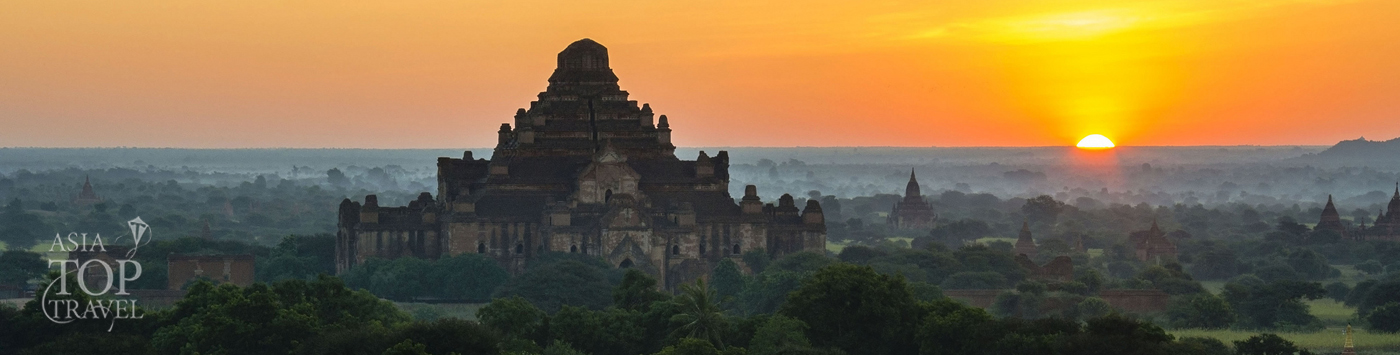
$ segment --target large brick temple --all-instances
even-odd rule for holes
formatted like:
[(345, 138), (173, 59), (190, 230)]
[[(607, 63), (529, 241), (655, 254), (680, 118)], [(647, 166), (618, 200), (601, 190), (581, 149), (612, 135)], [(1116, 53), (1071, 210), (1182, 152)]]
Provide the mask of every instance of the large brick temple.
[(513, 122), (500, 125), (498, 142), (490, 159), (474, 158), (469, 150), (460, 158), (439, 157), (437, 197), (425, 192), (405, 207), (380, 206), (374, 195), (366, 196), (363, 204), (346, 199), (340, 204), (337, 243), (337, 272), (342, 272), (368, 259), (408, 257), (432, 258), (467, 253), (486, 254), (512, 273), (522, 272), (528, 260), (550, 252), (577, 253), (597, 256), (618, 267), (640, 269), (657, 277), (669, 289), (707, 274), (724, 257), (741, 263), (740, 254), (759, 249), (774, 257), (806, 250), (824, 252), (826, 231), (820, 204), (810, 200), (800, 210), (790, 195), (783, 195), (775, 204), (761, 202), (753, 185), (745, 186), (745, 195), (737, 201), (729, 193), (729, 155), (723, 150), (711, 156), (701, 151), (693, 161), (675, 157), (668, 117), (655, 115), (651, 107), (629, 99), (609, 65), (606, 47), (584, 38), (561, 51), (547, 89), (526, 108), (517, 109)]

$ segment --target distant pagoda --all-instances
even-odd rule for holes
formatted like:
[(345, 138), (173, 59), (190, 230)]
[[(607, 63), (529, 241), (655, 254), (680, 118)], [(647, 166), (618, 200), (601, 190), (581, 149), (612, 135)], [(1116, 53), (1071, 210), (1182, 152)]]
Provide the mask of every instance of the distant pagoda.
[(1329, 230), (1334, 231), (1344, 236), (1346, 235), (1346, 228), (1341, 222), (1340, 215), (1334, 205), (1332, 196), (1329, 194), (1328, 199), (1320, 218), (1319, 223), (1315, 226), (1314, 230)]
[(1033, 259), (1037, 254), (1037, 247), (1032, 237), (1032, 235), (1027, 222), (1023, 221), (1023, 226), (1019, 234), (1014, 247), (1014, 252), (1019, 255), (1025, 255), (1029, 258)]
[(906, 190), (903, 199), (895, 204), (887, 218), (887, 224), (899, 229), (931, 229), (937, 219), (937, 215), (933, 210), (932, 205), (923, 199), (915, 173), (911, 170), (910, 178), (906, 186)]
[(1130, 243), (1134, 245), (1136, 255), (1140, 261), (1149, 261), (1158, 262), (1175, 260), (1177, 256), (1177, 248), (1170, 240), (1166, 238), (1166, 234), (1159, 228), (1157, 221), (1155, 217), (1150, 227), (1147, 231), (1140, 231), (1130, 234)]
[(1354, 228), (1349, 228), (1343, 224), (1330, 195), (1318, 222), (1314, 230), (1331, 230), (1341, 234), (1345, 238), (1357, 240), (1375, 240), (1400, 241), (1400, 183), (1397, 183), (1395, 192), (1385, 209), (1379, 211), (1375, 220), (1369, 228), (1365, 223), (1360, 223)]
[(85, 181), (80, 192), (73, 200), (73, 204), (80, 206), (88, 206), (103, 202), (102, 198), (96, 194), (90, 182), (90, 177), (85, 176)]

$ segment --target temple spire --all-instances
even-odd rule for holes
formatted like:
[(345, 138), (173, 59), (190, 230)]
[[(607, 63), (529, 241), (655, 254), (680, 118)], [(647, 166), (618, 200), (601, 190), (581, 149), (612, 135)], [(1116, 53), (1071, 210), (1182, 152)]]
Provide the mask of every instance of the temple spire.
[(915, 173), (911, 168), (911, 173), (909, 181), (906, 186), (905, 197), (920, 197), (921, 195), (919, 184), (916, 177)]
[(1037, 255), (1037, 247), (1034, 241), (1027, 221), (1023, 221), (1023, 225), (1016, 242), (1014, 246), (1014, 250), (1016, 254), (1024, 254), (1028, 257), (1033, 258)]
[(1387, 206), (1387, 213), (1389, 213), (1392, 218), (1396, 218), (1395, 216), (1400, 213), (1400, 182), (1397, 182), (1396, 187), (1395, 193)]
[(1327, 202), (1324, 207), (1322, 214), (1323, 222), (1329, 221), (1329, 217), (1336, 217), (1330, 219), (1340, 220), (1339, 214), (1335, 207), (1332, 195), (1329, 194)]
[(80, 197), (86, 198), (90, 197), (94, 195), (94, 190), (90, 182), (90, 177), (85, 175), (85, 182), (80, 193)]
[(909, 180), (906, 186), (905, 193), (901, 201), (896, 202), (887, 218), (889, 224), (902, 229), (925, 229), (932, 228), (938, 216), (933, 210), (931, 204), (922, 198), (920, 187), (915, 172), (911, 169)]
[(1340, 216), (1333, 202), (1333, 197), (1329, 194), (1328, 200), (1321, 214), (1319, 222), (1314, 228), (1316, 230), (1332, 230), (1340, 234), (1345, 235), (1346, 231), (1346, 227), (1342, 225)]
[(85, 176), (85, 181), (79, 193), (73, 201), (78, 204), (93, 204), (103, 201), (100, 197), (96, 195), (93, 187), (90, 182), (90, 177)]

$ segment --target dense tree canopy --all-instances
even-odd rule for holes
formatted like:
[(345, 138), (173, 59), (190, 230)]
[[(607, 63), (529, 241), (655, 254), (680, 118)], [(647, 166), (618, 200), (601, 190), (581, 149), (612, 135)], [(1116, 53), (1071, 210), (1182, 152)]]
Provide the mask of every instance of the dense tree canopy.
[(1182, 328), (1222, 329), (1227, 328), (1235, 322), (1237, 317), (1230, 304), (1220, 297), (1206, 293), (1199, 293), (1193, 295), (1176, 298), (1170, 305), (1167, 313), (1171, 326)]
[(204, 282), (191, 287), (185, 299), (179, 302), (171, 312), (175, 326), (162, 328), (153, 335), (152, 344), (160, 353), (237, 353), (247, 354), (265, 352), (287, 353), (296, 350), (302, 339), (310, 338), (325, 328), (347, 329), (365, 326), (397, 324), (408, 321), (408, 317), (391, 304), (362, 291), (352, 291), (344, 287), (339, 279), (323, 277), (315, 281), (288, 280), (271, 285), (258, 284), (245, 288), (228, 285), (217, 286)]
[(52, 232), (50, 228), (39, 216), (26, 211), (24, 203), (17, 197), (8, 202), (0, 213), (0, 242), (4, 242), (10, 250), (25, 250), (36, 244), (40, 240), (50, 236)]
[(791, 294), (779, 313), (801, 321), (810, 326), (808, 336), (817, 346), (838, 348), (850, 354), (905, 354), (917, 351), (912, 334), (924, 312), (901, 277), (877, 274), (872, 268), (845, 264), (836, 264), (821, 269)]
[(0, 285), (8, 285), (16, 287), (25, 287), (28, 282), (38, 278), (48, 271), (48, 266), (46, 261), (37, 253), (19, 250), (11, 250), (9, 251), (0, 252)]
[(521, 296), (542, 309), (552, 312), (566, 304), (593, 309), (601, 309), (613, 304), (612, 286), (623, 277), (623, 272), (608, 265), (599, 258), (585, 256), (580, 254), (554, 253), (536, 260), (521, 275), (511, 278), (495, 290), (493, 297)]
[(1270, 283), (1252, 282), (1234, 282), (1226, 284), (1221, 296), (1239, 316), (1239, 326), (1248, 329), (1271, 329), (1281, 327), (1292, 329), (1317, 329), (1322, 326), (1319, 320), (1308, 312), (1308, 306), (1303, 300), (1314, 300), (1326, 296), (1326, 290), (1318, 283), (1294, 281), (1275, 281)]

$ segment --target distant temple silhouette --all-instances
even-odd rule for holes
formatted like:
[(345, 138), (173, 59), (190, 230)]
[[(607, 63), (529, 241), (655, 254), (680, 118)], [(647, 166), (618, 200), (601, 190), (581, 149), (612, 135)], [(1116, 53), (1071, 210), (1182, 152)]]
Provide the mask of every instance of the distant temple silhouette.
[(103, 202), (102, 198), (96, 194), (90, 182), (90, 178), (85, 176), (85, 181), (78, 195), (73, 200), (74, 205), (85, 206), (92, 205)]
[(1018, 238), (1014, 246), (1014, 253), (1018, 255), (1025, 255), (1029, 258), (1034, 259), (1037, 255), (1037, 246), (1033, 239), (1032, 234), (1029, 228), (1028, 222), (1023, 221), (1023, 225), (1018, 235)]
[(1319, 223), (1315, 226), (1314, 230), (1331, 230), (1341, 234), (1344, 238), (1347, 233), (1346, 227), (1342, 224), (1340, 216), (1334, 205), (1332, 196), (1329, 194), (1327, 202), (1323, 210)]
[(1364, 223), (1360, 223), (1354, 228), (1348, 228), (1341, 222), (1341, 218), (1335, 206), (1331, 194), (1321, 214), (1320, 219), (1314, 230), (1329, 230), (1340, 234), (1343, 238), (1357, 240), (1377, 240), (1400, 241), (1400, 183), (1397, 183), (1395, 193), (1385, 209), (1380, 211), (1372, 225), (1368, 228)]
[(609, 65), (607, 48), (589, 39), (582, 39), (560, 52), (547, 89), (526, 108), (517, 109), (513, 122), (499, 125), (497, 145), (489, 160), (474, 158), (469, 150), (460, 158), (439, 157), (437, 195), (425, 192), (405, 207), (380, 206), (375, 195), (365, 196), (363, 203), (346, 199), (340, 204), (337, 240), (337, 272), (342, 272), (370, 258), (422, 257), (427, 259), (473, 252), (489, 256), (512, 273), (522, 272), (527, 261), (550, 252), (578, 253), (601, 257), (614, 266), (639, 269), (657, 277), (668, 290), (707, 274), (724, 258), (743, 264), (740, 254), (761, 249), (773, 257), (804, 251), (825, 251), (826, 229), (820, 203), (809, 199), (801, 210), (790, 195), (783, 194), (776, 204), (762, 202), (754, 185), (746, 185), (744, 196), (736, 203), (729, 193), (729, 154), (723, 150), (712, 156), (701, 151), (694, 161), (677, 159), (667, 116), (655, 116), (650, 106), (629, 99)]
[(921, 194), (919, 184), (913, 171), (911, 170), (910, 179), (906, 186), (906, 190), (903, 199), (893, 205), (892, 209), (887, 218), (887, 223), (895, 228), (904, 229), (932, 229), (938, 217), (933, 210), (931, 204), (924, 200)]
[(1178, 254), (1177, 248), (1174, 243), (1169, 240), (1159, 227), (1156, 219), (1154, 219), (1149, 229), (1145, 231), (1140, 231), (1131, 233), (1129, 238), (1130, 242), (1134, 247), (1136, 255), (1139, 260), (1159, 262), (1168, 261), (1174, 261)]

